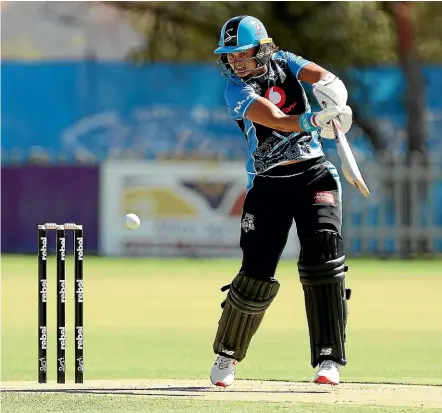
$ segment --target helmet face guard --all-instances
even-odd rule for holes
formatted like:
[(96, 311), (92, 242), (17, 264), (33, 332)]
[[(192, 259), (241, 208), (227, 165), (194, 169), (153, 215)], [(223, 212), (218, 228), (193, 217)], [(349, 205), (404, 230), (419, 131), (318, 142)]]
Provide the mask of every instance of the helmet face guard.
[[(235, 83), (248, 82), (256, 75), (259, 70), (267, 65), (274, 51), (274, 45), (271, 37), (266, 39), (260, 39), (259, 46), (255, 46), (256, 52), (255, 56), (240, 61), (233, 64), (233, 66), (228, 62), (227, 53), (222, 53), (217, 61), (217, 66), (223, 76), (226, 76), (231, 82)], [(235, 74), (235, 68), (240, 70), (244, 68), (246, 63), (251, 60), (256, 60), (256, 66), (254, 69), (250, 70), (248, 76), (240, 77)], [(235, 66), (239, 65), (239, 67)]]

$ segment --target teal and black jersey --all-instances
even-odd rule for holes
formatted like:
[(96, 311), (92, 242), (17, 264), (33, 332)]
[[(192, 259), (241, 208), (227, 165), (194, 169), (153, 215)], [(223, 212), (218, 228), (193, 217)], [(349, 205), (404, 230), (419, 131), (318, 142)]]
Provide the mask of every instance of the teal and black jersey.
[(267, 65), (267, 70), (265, 74), (254, 77), (249, 82), (228, 82), (225, 91), (225, 99), (229, 114), (238, 124), (245, 135), (248, 147), (248, 154), (246, 164), (246, 169), (249, 176), (248, 189), (252, 187), (254, 177), (284, 162), (295, 160), (307, 160), (320, 157), (324, 155), (317, 132), (306, 132), (294, 133), (278, 131), (253, 122), (246, 118), (246, 114), (252, 103), (258, 96), (266, 98), (287, 114), (294, 115), (300, 115), (311, 110), (305, 91), (298, 77), (301, 69), (310, 62), (301, 57), (285, 51), (275, 52)]

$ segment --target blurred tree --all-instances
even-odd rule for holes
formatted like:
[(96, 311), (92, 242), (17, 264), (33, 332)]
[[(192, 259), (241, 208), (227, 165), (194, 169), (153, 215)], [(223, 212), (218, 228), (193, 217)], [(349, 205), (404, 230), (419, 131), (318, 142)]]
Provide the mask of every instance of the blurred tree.
[(391, 2), (385, 1), (382, 5), (393, 21), (397, 36), (397, 47), (399, 62), (403, 72), (406, 81), (405, 96), (408, 124), (407, 122), (408, 148), (408, 153), (409, 157), (416, 153), (420, 153), (424, 159), (427, 154), (425, 143), (425, 123), (424, 119), (425, 105), (425, 84), (422, 73), (415, 37), (414, 23), (412, 17), (412, 6), (410, 2), (395, 1)]
[[(385, 1), (383, 5), (385, 11), (389, 14), (394, 25), (397, 36), (397, 46), (399, 61), (405, 80), (405, 98), (407, 114), (407, 132), (408, 140), (407, 162), (410, 167), (423, 165), (427, 165), (427, 152), (425, 142), (426, 131), (425, 114), (425, 84), (422, 73), (415, 36), (415, 22), (412, 17), (412, 4), (408, 2), (398, 1), (389, 2)], [(402, 201), (404, 211), (402, 224), (409, 227), (413, 225), (413, 199), (412, 184), (405, 180), (402, 184), (404, 197)], [(401, 250), (403, 255), (408, 255), (412, 250), (412, 237), (406, 236), (401, 239)], [(419, 199), (424, 201), (427, 197), (427, 181), (422, 180), (417, 190)], [(418, 240), (419, 253), (429, 250), (426, 238), (422, 237)]]
[[(130, 57), (133, 62), (158, 61), (214, 61), (212, 53), (218, 41), (220, 28), (225, 21), (233, 16), (245, 14), (253, 15), (262, 20), (272, 37), (281, 48), (290, 50), (332, 70), (346, 82), (350, 92), (349, 103), (354, 111), (354, 120), (368, 136), (375, 151), (380, 152), (387, 146), (374, 123), (368, 121), (365, 115), (366, 103), (360, 100), (356, 102), (351, 99), (351, 89), (355, 87), (354, 80), (347, 77), (345, 69), (349, 66), (358, 68), (382, 64), (395, 64), (402, 43), (396, 38), (405, 34), (400, 30), (393, 11), (397, 2), (338, 2), (334, 1), (314, 2), (240, 2), (234, 1), (212, 2), (164, 2), (158, 1), (142, 2), (105, 2), (129, 13), (136, 27), (146, 35), (145, 47), (132, 53)], [(442, 3), (436, 2), (411, 3), (408, 8), (410, 15), (417, 27), (415, 47), (410, 59), (417, 59), (418, 51), (426, 62), (442, 61), (442, 49), (437, 39), (442, 39)], [(409, 128), (409, 148), (417, 146), (410, 141), (423, 135), (414, 135)], [(405, 99), (405, 105), (414, 105), (409, 99)], [(401, 54), (402, 68), (405, 63)], [(410, 107), (408, 113), (414, 113)], [(418, 147), (423, 148), (420, 141)]]

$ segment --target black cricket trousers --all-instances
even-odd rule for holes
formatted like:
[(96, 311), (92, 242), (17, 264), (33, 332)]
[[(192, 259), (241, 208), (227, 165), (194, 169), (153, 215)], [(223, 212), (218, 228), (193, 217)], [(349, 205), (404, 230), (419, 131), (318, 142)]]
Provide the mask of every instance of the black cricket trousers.
[(254, 177), (253, 187), (248, 191), (245, 200), (241, 220), (241, 229), (240, 246), (243, 252), (243, 258), (241, 272), (255, 279), (268, 279), (274, 276), (280, 257), (285, 247), (290, 229), (294, 220), (301, 246), (304, 241), (320, 229), (329, 229), (341, 233), (342, 215), (341, 186), (336, 168), (332, 163), (323, 157), (274, 168)]

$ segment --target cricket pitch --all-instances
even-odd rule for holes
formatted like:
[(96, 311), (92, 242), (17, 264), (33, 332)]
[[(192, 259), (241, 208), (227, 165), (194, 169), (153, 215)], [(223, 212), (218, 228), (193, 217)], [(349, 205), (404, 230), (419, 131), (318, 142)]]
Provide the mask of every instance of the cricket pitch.
[(160, 379), (158, 380), (132, 381), (88, 381), (83, 384), (59, 384), (50, 382), (46, 384), (40, 384), (32, 382), (2, 382), (2, 392), (45, 393), (95, 394), (122, 395), (142, 395), (152, 398), (171, 398), (228, 401), (251, 401), (335, 404), (375, 405), (416, 407), (425, 408), (442, 408), (442, 386), (391, 384), (342, 383), (337, 386), (326, 386), (300, 382), (242, 380), (235, 381), (234, 385), (226, 389), (214, 387), (206, 380), (174, 380)]

